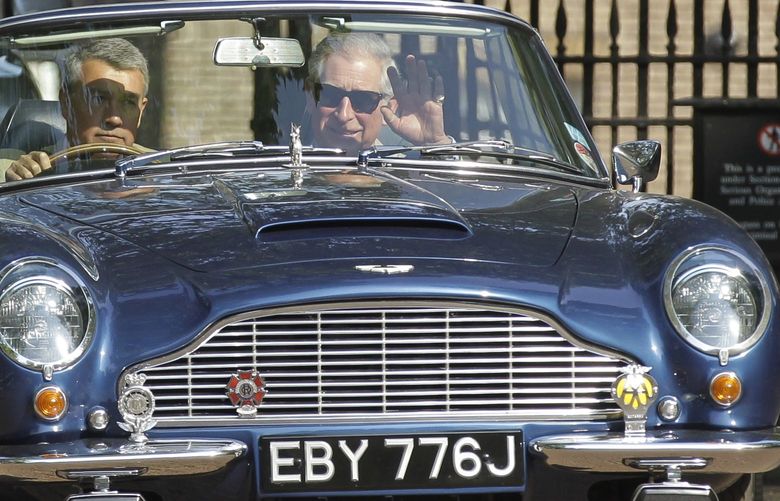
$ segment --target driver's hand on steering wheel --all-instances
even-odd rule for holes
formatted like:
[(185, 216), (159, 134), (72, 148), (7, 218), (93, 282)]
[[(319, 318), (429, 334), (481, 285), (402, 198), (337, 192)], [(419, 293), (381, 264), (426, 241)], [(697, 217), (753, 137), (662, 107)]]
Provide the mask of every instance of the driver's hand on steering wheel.
[(20, 156), (17, 160), (11, 163), (5, 173), (6, 181), (16, 181), (26, 179), (30, 179), (39, 175), (51, 169), (52, 165), (48, 154), (41, 151), (34, 151), (24, 155)]

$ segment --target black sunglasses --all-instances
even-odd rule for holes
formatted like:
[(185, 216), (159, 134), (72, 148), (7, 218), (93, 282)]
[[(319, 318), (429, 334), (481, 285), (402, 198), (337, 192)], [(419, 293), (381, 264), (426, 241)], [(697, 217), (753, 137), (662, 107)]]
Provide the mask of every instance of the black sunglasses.
[(352, 107), (355, 112), (362, 113), (370, 113), (374, 112), (383, 97), (382, 93), (370, 91), (360, 90), (347, 91), (331, 85), (316, 83), (314, 86), (314, 95), (316, 102), (320, 105), (327, 107), (336, 107), (345, 96), (349, 98)]

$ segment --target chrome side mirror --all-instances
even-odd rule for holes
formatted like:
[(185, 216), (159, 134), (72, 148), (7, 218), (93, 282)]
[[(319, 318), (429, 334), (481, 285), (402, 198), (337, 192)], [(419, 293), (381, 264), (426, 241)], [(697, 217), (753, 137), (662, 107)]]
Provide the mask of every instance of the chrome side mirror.
[(661, 158), (661, 143), (653, 140), (640, 140), (621, 144), (614, 147), (612, 162), (616, 175), (618, 183), (624, 185), (633, 185), (633, 191), (637, 192), (641, 190), (645, 183), (654, 180), (658, 174)]

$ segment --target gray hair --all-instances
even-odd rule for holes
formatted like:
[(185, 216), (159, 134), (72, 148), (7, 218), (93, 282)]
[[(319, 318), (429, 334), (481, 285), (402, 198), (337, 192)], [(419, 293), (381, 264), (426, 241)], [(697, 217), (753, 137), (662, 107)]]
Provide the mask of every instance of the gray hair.
[(393, 95), (392, 88), (387, 73), (387, 68), (396, 67), (391, 50), (382, 37), (372, 33), (350, 33), (334, 32), (325, 37), (316, 47), (311, 55), (309, 63), (309, 78), (311, 82), (319, 82), (323, 71), (323, 66), (328, 57), (334, 53), (345, 54), (352, 56), (367, 56), (373, 58), (379, 62), (382, 71), (381, 90), (385, 95), (389, 96)]
[(69, 87), (81, 81), (82, 75), (82, 63), (89, 59), (95, 59), (103, 61), (118, 70), (138, 70), (144, 78), (144, 96), (148, 93), (149, 79), (148, 64), (146, 59), (137, 47), (125, 39), (115, 38), (94, 40), (83, 45), (79, 45), (65, 56), (63, 69), (64, 73), (63, 80), (65, 85)]

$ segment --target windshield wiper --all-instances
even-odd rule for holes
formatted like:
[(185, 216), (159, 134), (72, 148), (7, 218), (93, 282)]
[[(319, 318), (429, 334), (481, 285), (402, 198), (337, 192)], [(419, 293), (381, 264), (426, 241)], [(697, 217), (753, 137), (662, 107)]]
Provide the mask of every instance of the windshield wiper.
[[(261, 141), (233, 141), (229, 142), (218, 142), (153, 152), (120, 160), (115, 163), (116, 170), (115, 175), (119, 177), (123, 177), (132, 170), (155, 162), (184, 160), (197, 158), (214, 157), (263, 156), (289, 154), (290, 147), (282, 145), (265, 146)], [(343, 150), (336, 148), (320, 148), (309, 146), (305, 146), (302, 153), (313, 153), (344, 154)]]
[(358, 157), (358, 168), (367, 168), (369, 161), (373, 159), (381, 159), (408, 152), (419, 152), (421, 157), (432, 156), (466, 156), (487, 157), (529, 162), (540, 164), (568, 173), (583, 175), (582, 170), (571, 164), (562, 161), (547, 153), (514, 145), (507, 141), (501, 140), (485, 140), (481, 141), (456, 142), (449, 144), (421, 146), (398, 147), (390, 146), (373, 147), (362, 151)]
[(233, 142), (218, 142), (166, 150), (156, 151), (128, 158), (118, 160), (115, 164), (117, 176), (122, 177), (135, 168), (145, 166), (151, 163), (163, 160), (168, 161), (195, 156), (213, 155), (232, 156), (250, 153), (254, 154), (266, 151), (267, 147), (258, 141), (237, 141)]

